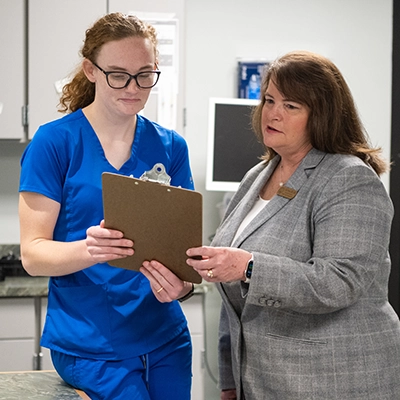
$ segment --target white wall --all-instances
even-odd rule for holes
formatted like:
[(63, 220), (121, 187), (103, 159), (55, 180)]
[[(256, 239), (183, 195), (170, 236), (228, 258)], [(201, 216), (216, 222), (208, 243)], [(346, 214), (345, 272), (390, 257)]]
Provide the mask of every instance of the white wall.
[[(222, 199), (223, 193), (205, 191), (206, 150), (206, 140), (209, 97), (236, 97), (236, 57), (273, 59), (291, 50), (302, 49), (318, 52), (330, 58), (340, 69), (351, 88), (366, 128), (374, 145), (383, 146), (385, 157), (390, 158), (392, 20), (392, 0), (255, 0), (236, 2), (229, 0), (186, 0), (186, 91), (187, 123), (185, 134), (189, 144), (196, 188), (204, 194), (204, 243), (208, 244), (208, 237), (214, 233), (220, 219), (216, 205)], [(207, 322), (208, 334), (207, 355), (216, 372), (216, 358), (217, 318), (213, 317), (219, 305), (218, 293), (207, 297), (207, 307), (212, 310)], [(218, 399), (213, 381), (206, 382), (206, 400)], [(390, 183), (387, 175), (383, 179), (387, 189)]]

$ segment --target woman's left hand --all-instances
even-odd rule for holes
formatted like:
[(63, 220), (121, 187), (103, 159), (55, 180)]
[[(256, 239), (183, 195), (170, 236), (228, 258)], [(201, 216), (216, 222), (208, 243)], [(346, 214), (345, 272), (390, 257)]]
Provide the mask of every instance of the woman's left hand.
[(194, 268), (202, 277), (204, 279), (209, 282), (230, 282), (240, 280), (244, 280), (244, 273), (248, 262), (251, 258), (251, 253), (242, 249), (226, 247), (216, 247), (205, 246), (201, 247), (188, 249), (186, 253), (190, 258), (186, 260), (187, 264)]
[(191, 291), (192, 287), (192, 283), (183, 281), (162, 264), (154, 260), (150, 261), (144, 261), (139, 271), (142, 272), (150, 282), (151, 288), (156, 298), (161, 302), (169, 302), (183, 297)]

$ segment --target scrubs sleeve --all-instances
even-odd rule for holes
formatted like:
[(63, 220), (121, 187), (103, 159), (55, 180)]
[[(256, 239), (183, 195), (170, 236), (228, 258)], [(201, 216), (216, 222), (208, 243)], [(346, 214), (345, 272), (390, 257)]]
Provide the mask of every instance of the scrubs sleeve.
[(67, 141), (46, 125), (42, 125), (38, 130), (30, 143), (25, 150), (21, 159), (20, 192), (32, 192), (39, 193), (56, 201), (61, 203), (62, 199), (62, 191), (68, 163), (68, 146)]

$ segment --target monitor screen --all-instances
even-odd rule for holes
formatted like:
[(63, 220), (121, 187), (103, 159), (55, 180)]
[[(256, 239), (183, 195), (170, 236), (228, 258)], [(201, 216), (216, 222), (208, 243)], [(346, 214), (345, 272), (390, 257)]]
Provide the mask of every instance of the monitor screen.
[(206, 178), (206, 189), (211, 191), (236, 191), (240, 182), (247, 171), (260, 161), (260, 156), (264, 154), (264, 146), (258, 142), (251, 126), (251, 114), (252, 110), (259, 102), (259, 100), (254, 100), (238, 98), (210, 98), (209, 103), (209, 119)]

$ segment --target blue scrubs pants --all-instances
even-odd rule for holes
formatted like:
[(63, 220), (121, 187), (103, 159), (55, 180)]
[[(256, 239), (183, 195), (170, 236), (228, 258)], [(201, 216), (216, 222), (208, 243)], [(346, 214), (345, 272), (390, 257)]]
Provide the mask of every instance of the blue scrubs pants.
[(54, 366), (62, 379), (75, 388), (82, 390), (93, 400), (190, 400), (192, 372), (191, 370), (192, 352), (190, 333), (186, 330), (170, 342), (148, 354), (141, 356), (118, 361), (87, 359), (68, 355), (52, 350), (51, 355)]

